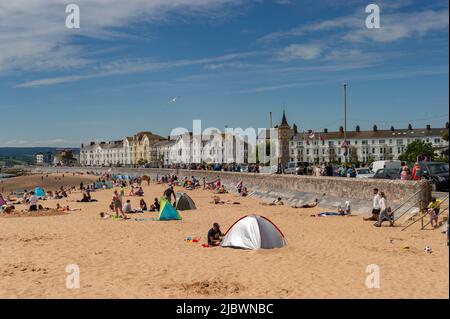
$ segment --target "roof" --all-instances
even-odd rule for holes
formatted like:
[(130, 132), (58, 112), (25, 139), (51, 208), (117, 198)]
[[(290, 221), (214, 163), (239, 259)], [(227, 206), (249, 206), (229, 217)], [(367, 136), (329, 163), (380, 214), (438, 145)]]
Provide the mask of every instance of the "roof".
[(151, 133), (153, 132), (147, 131), (143, 131), (145, 132), (140, 132), (135, 135), (135, 138), (138, 140), (142, 140), (145, 136), (150, 140), (164, 140), (165, 138), (161, 136)]
[(284, 109), (283, 112), (282, 121), (279, 127), (282, 128), (290, 127), (287, 121), (286, 115)]
[[(413, 130), (405, 129), (384, 130), (358, 131), (347, 131), (346, 135), (347, 139), (366, 139), (389, 138), (418, 138), (440, 136), (445, 132), (449, 130), (445, 128), (418, 128)], [(321, 138), (326, 139), (344, 139), (344, 133), (340, 131), (334, 132), (316, 132), (314, 138), (317, 139)], [(300, 133), (295, 135), (293, 139), (297, 140), (304, 139), (306, 133)]]

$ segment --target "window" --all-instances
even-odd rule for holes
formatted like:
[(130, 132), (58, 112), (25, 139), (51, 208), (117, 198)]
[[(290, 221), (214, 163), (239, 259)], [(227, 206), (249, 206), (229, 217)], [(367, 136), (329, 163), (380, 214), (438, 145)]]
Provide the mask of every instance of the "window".
[(403, 139), (398, 139), (396, 140), (397, 144), (398, 145), (403, 145)]
[(385, 144), (385, 140), (379, 140), (379, 144)]
[(368, 145), (368, 140), (362, 140), (362, 145)]
[(436, 138), (435, 140), (434, 138), (434, 143), (438, 144), (442, 142), (441, 141), (440, 138)]

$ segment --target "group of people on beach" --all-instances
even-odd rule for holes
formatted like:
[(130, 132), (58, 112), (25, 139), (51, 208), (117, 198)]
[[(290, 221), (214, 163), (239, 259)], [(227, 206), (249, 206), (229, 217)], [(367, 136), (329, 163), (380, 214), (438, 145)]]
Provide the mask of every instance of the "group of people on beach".
[[(388, 221), (393, 228), (395, 220), (394, 213), (391, 207), (387, 203), (387, 199), (385, 193), (377, 188), (373, 188), (373, 193), (374, 194), (373, 201), (372, 216), (363, 219), (366, 221), (376, 221), (374, 225), (376, 227), (381, 227), (384, 221)], [(438, 226), (438, 217), (442, 201), (436, 197), (432, 197), (425, 210), (425, 212), (429, 217), (431, 226), (434, 228)]]

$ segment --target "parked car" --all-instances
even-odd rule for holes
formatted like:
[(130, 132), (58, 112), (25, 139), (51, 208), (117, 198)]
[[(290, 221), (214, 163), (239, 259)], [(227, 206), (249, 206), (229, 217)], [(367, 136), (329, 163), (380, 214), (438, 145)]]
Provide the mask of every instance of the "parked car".
[(365, 167), (366, 168), (356, 168), (356, 178), (371, 178), (375, 175), (369, 168)]
[(422, 169), (424, 179), (429, 180), (431, 184), (434, 191), (449, 191), (449, 164), (442, 162), (420, 162)]
[(298, 163), (296, 162), (289, 162), (286, 167), (284, 171), (284, 174), (298, 174)]
[(401, 169), (387, 169), (381, 168), (383, 169), (378, 169), (376, 173), (374, 174), (373, 178), (378, 179), (400, 179)]

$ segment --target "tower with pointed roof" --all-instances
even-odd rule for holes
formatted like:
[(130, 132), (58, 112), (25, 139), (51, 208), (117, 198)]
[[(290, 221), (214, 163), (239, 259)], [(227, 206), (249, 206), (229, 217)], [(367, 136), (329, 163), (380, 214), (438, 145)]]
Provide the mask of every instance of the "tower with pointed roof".
[(281, 123), (278, 127), (278, 132), (279, 154), (279, 160), (282, 165), (286, 166), (288, 162), (290, 162), (291, 158), (290, 153), (290, 143), (294, 135), (294, 131), (288, 123), (285, 111), (284, 109)]

